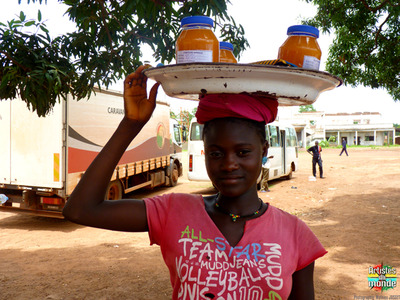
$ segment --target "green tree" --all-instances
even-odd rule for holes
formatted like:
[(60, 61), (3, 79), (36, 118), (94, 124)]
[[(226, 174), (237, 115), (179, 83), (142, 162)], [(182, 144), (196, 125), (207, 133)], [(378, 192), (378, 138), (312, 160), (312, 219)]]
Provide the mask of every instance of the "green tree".
[(170, 111), (170, 118), (175, 120), (179, 121), (179, 116), (171, 110)]
[[(0, 24), (0, 82), (0, 99), (13, 99), (19, 94), (29, 107), (40, 116), (46, 115), (57, 101), (70, 95), (78, 100), (91, 95), (95, 86), (108, 86), (122, 78), (142, 64), (140, 45), (147, 44), (152, 48), (156, 60), (169, 63), (174, 57), (174, 45), (180, 29), (180, 21), (183, 17), (191, 15), (206, 15), (212, 17), (220, 33), (220, 39), (232, 42), (239, 50), (244, 51), (248, 46), (242, 26), (237, 24), (227, 13), (227, 0), (196, 0), (190, 1), (178, 0), (174, 1), (168, 0), (58, 0), (68, 6), (67, 14), (77, 27), (77, 31), (52, 39), (39, 11), (37, 20), (27, 20), (22, 11), (18, 19), (10, 21), (6, 24)], [(42, 0), (27, 0), (27, 2), (47, 2)], [(34, 33), (26, 33), (27, 28), (33, 29)]]
[(305, 112), (314, 112), (317, 110), (313, 107), (312, 103), (311, 105), (302, 105), (299, 107), (299, 111), (300, 113)]
[[(16, 98), (17, 93), (39, 116), (44, 116), (60, 98), (65, 98), (68, 94), (77, 99), (81, 99), (90, 95), (96, 85), (108, 87), (112, 83), (121, 78), (141, 64), (141, 45), (148, 44), (153, 49), (155, 59), (164, 62), (170, 62), (174, 56), (174, 43), (179, 33), (180, 19), (185, 16), (198, 14), (211, 16), (219, 29), (221, 40), (231, 41), (235, 45), (236, 57), (248, 47), (243, 27), (227, 14), (227, 4), (230, 0), (98, 0), (58, 0), (68, 6), (67, 15), (78, 26), (75, 32), (51, 39), (48, 30), (42, 20), (39, 12), (37, 20), (27, 20), (22, 12), (19, 18), (0, 25), (0, 99)], [(322, 31), (331, 33), (336, 37), (330, 48), (327, 63), (328, 71), (343, 78), (345, 84), (353, 86), (362, 85), (374, 88), (384, 88), (396, 100), (400, 100), (400, 2), (392, 0), (302, 0), (314, 4), (318, 7), (317, 16), (304, 22), (319, 27)], [(34, 34), (26, 34), (24, 28), (35, 28)], [(25, 0), (29, 2), (47, 2), (42, 0)]]
[(341, 77), (347, 85), (356, 86), (360, 84), (373, 88), (385, 88), (395, 101), (400, 100), (400, 1), (393, 0), (304, 0), (318, 5), (316, 17), (305, 22), (318, 28), (327, 33), (333, 33), (335, 37), (333, 43), (330, 47), (326, 68), (329, 72)]
[(195, 116), (195, 115), (197, 111), (197, 107), (196, 107), (194, 108), (193, 108), (189, 116), (190, 116), (190, 117), (189, 124)]
[(396, 136), (400, 136), (400, 131), (398, 129), (400, 129), (400, 124), (395, 123), (395, 124), (392, 125), (397, 129), (396, 131)]
[(183, 133), (184, 132), (183, 136), (188, 136), (189, 127), (192, 120), (195, 116), (195, 115), (197, 108), (195, 108), (190, 112), (187, 110), (181, 110), (177, 113), (172, 111), (170, 113), (170, 117), (176, 120), (182, 129)]

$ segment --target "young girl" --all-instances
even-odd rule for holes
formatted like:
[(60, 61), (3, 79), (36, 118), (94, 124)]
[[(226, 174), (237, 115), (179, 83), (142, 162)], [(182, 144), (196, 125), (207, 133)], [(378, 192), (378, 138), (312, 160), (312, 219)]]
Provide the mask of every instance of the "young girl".
[(148, 230), (151, 244), (159, 244), (163, 257), (169, 270), (174, 299), (314, 299), (313, 274), (314, 260), (326, 253), (319, 241), (305, 224), (297, 218), (269, 205), (258, 198), (256, 183), (260, 173), (262, 157), (267, 154), (267, 145), (265, 141), (265, 123), (273, 121), (278, 107), (275, 100), (261, 101), (245, 95), (212, 95), (201, 99), (196, 117), (204, 126), (204, 144), (206, 165), (209, 177), (218, 190), (217, 194), (209, 197), (187, 194), (168, 194), (142, 200), (126, 200), (110, 201), (104, 200), (104, 194), (115, 167), (125, 150), (149, 119), (155, 107), (158, 83), (153, 86), (147, 99), (146, 84), (147, 78), (142, 74), (143, 66), (125, 79), (124, 86), (125, 116), (112, 137), (87, 170), (65, 206), (63, 213), (68, 220), (85, 225), (114, 230), (138, 232)]

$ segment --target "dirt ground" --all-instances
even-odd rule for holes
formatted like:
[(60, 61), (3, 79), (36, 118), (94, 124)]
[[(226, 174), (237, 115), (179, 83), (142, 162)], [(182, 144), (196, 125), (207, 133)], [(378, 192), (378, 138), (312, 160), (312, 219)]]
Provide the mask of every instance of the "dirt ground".
[[(299, 169), (291, 180), (275, 180), (270, 183), (271, 193), (259, 193), (263, 200), (298, 216), (308, 224), (329, 252), (316, 262), (315, 277), (316, 299), (400, 299), (400, 286), (384, 293), (368, 289), (368, 267), (382, 263), (400, 269), (400, 148), (357, 149), (349, 148), (349, 157), (338, 155), (341, 149), (323, 149), (324, 174), (327, 178), (308, 181), (311, 174), (311, 156), (304, 151), (300, 152)], [(171, 291), (168, 273), (157, 246), (150, 247), (147, 233), (132, 233), (116, 232), (84, 227), (63, 220), (0, 212), (0, 299), (170, 299)], [(194, 183), (181, 178), (178, 185), (173, 188), (163, 188), (134, 195), (139, 197), (168, 192), (183, 192), (209, 194), (215, 192), (209, 183)]]

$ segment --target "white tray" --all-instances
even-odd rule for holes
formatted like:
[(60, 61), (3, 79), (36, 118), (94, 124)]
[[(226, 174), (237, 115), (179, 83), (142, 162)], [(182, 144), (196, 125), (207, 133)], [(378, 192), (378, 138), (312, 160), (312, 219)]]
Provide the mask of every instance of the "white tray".
[(280, 105), (287, 106), (295, 106), (312, 104), (322, 92), (333, 89), (343, 83), (341, 79), (326, 72), (287, 67), (251, 64), (211, 63), (189, 63), (187, 64), (178, 64), (146, 69), (144, 72), (147, 77), (152, 79), (161, 83), (166, 94), (171, 97), (190, 100), (199, 100), (199, 95), (209, 93), (240, 93), (244, 92), (261, 96), (265, 96), (272, 97), (278, 100)]

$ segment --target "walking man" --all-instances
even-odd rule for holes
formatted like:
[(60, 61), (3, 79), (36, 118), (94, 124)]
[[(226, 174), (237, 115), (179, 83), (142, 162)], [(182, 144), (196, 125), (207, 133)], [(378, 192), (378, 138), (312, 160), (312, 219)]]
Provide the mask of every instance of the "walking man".
[(307, 151), (309, 153), (313, 156), (312, 160), (312, 164), (313, 176), (316, 177), (316, 164), (318, 164), (319, 168), (319, 170), (320, 178), (324, 178), (323, 175), (323, 167), (322, 163), (321, 154), (322, 149), (317, 140), (315, 143), (315, 146), (310, 147)]
[(341, 156), (344, 151), (348, 157), (347, 148), (347, 143), (345, 139), (343, 137), (342, 142), (342, 149), (339, 156)]

